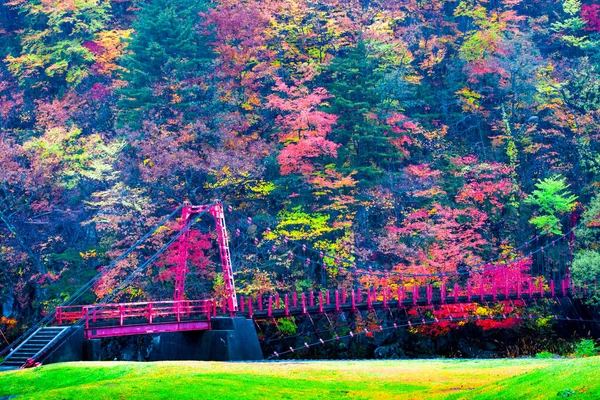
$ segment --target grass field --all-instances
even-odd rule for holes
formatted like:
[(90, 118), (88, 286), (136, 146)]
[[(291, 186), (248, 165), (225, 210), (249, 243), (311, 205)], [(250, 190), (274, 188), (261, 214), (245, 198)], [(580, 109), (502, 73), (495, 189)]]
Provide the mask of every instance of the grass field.
[(56, 364), (23, 371), (11, 371), (0, 373), (0, 399), (16, 398), (21, 399), (197, 399), (317, 399), (353, 398), (400, 399), (552, 399), (568, 397), (574, 399), (600, 399), (600, 357), (578, 359), (438, 360), (314, 362), (242, 363), (186, 362), (134, 363), (118, 362)]

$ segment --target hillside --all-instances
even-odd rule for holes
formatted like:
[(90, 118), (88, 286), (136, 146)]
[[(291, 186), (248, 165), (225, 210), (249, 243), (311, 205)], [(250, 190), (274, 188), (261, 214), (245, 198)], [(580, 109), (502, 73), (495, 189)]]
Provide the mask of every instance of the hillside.
[[(450, 288), (460, 275), (479, 280), (478, 268), (518, 260), (499, 280), (535, 279), (541, 286), (570, 269), (575, 285), (595, 282), (600, 276), (599, 229), (600, 133), (600, 5), (587, 0), (467, 0), (463, 1), (267, 0), (13, 0), (0, 2), (0, 301), (7, 316), (0, 324), (9, 339), (63, 301), (185, 200), (204, 205), (217, 197), (245, 217), (229, 215), (238, 293), (248, 296), (334, 287), (383, 286), (382, 277), (352, 275), (352, 267), (374, 268), (390, 275), (385, 285), (414, 285), (412, 274), (436, 274)], [(194, 239), (186, 297), (193, 299), (222, 294), (223, 284), (209, 221), (202, 221)], [(118, 295), (121, 301), (148, 301), (173, 297), (173, 260), (165, 256)], [(176, 228), (174, 220), (139, 250), (118, 264), (81, 301), (90, 303), (104, 297)]]

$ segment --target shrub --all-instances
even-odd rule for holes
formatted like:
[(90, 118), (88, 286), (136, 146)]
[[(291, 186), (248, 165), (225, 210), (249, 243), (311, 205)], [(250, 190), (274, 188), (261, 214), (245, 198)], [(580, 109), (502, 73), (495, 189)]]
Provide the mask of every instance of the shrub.
[(541, 351), (543, 352), (538, 352), (535, 356), (535, 358), (542, 359), (554, 358), (556, 356), (552, 353), (547, 351)]
[(590, 357), (598, 355), (598, 351), (600, 350), (592, 339), (582, 339), (579, 343), (575, 345), (573, 356), (577, 357)]
[(277, 328), (280, 333), (286, 336), (291, 336), (296, 334), (297, 332), (297, 327), (294, 321), (292, 316), (292, 318), (280, 319), (278, 322)]

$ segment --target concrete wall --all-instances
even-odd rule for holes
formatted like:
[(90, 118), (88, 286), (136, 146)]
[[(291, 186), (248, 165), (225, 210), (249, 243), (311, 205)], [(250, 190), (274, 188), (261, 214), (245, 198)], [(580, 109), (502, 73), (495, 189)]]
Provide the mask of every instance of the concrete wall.
[(253, 322), (244, 318), (212, 318), (211, 323), (213, 329), (209, 331), (201, 331), (166, 333), (152, 336), (152, 348), (148, 353), (148, 361), (175, 360), (200, 360), (223, 361), (241, 361), (262, 360), (263, 356)]
[(43, 363), (46, 364), (74, 361), (79, 361), (83, 360), (84, 336), (84, 331), (82, 326), (73, 333), (49, 356), (45, 359)]

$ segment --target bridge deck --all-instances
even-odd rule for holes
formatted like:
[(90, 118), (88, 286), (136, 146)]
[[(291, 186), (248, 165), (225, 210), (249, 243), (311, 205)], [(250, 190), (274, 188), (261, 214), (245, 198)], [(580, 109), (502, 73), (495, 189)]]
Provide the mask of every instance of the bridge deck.
[(190, 300), (155, 302), (60, 307), (57, 311), (57, 321), (59, 325), (83, 319), (85, 323), (85, 337), (89, 339), (94, 338), (211, 329), (210, 319), (220, 315), (245, 317), (255, 319), (283, 318), (292, 316), (393, 309), (408, 309), (412, 307), (442, 305), (456, 305), (474, 303), (487, 303), (518, 300), (533, 301), (537, 299), (565, 296), (569, 290), (567, 281), (562, 281), (560, 289), (555, 290), (553, 281), (548, 285), (528, 283), (524, 286), (497, 288), (499, 287), (481, 287), (476, 290), (469, 286), (465, 291), (456, 287), (449, 293), (442, 287), (425, 286), (421, 287), (413, 287), (407, 292), (403, 286), (392, 292), (389, 288), (345, 291), (307, 293), (261, 296), (257, 298), (239, 297), (238, 311), (233, 310), (229, 300)]

